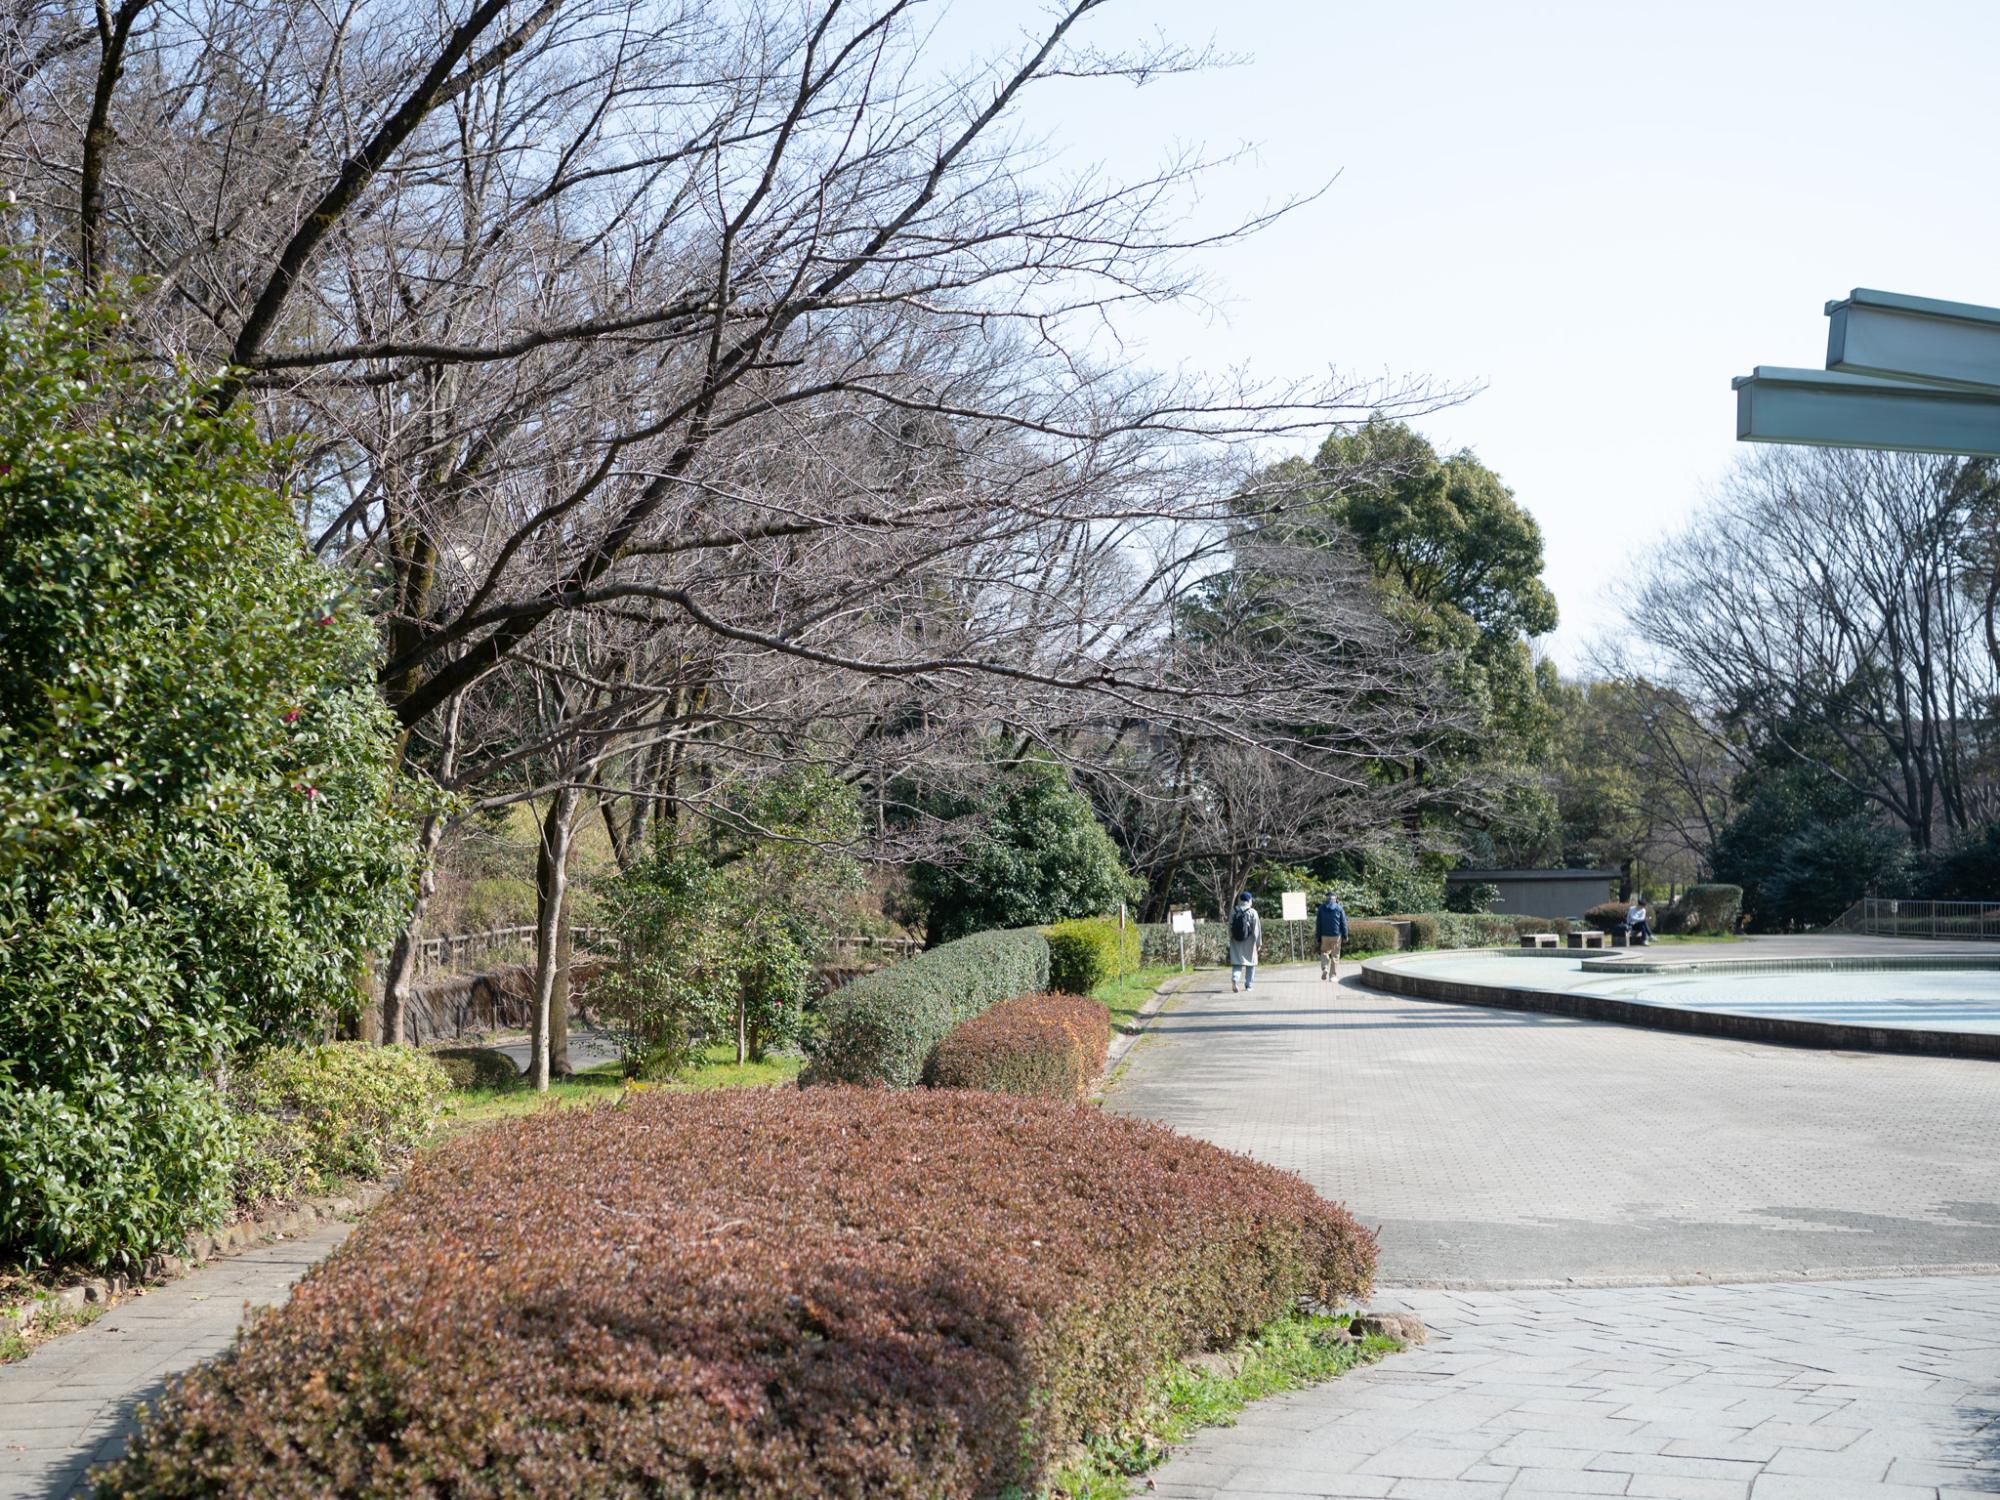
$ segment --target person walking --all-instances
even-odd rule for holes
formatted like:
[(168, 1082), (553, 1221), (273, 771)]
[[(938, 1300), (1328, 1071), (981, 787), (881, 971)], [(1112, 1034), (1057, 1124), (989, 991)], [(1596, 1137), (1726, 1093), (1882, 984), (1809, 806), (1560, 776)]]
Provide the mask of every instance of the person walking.
[(1241, 988), (1246, 991), (1254, 986), (1254, 972), (1261, 944), (1261, 919), (1255, 908), (1252, 893), (1244, 892), (1239, 895), (1230, 921), (1229, 960), (1231, 968), (1231, 988), (1233, 993), (1239, 990), (1238, 975), (1240, 969), (1242, 978)]
[(1328, 890), (1316, 913), (1316, 936), (1318, 941), (1322, 982), (1337, 977), (1337, 967), (1342, 943), (1348, 932), (1347, 914), (1336, 893)]

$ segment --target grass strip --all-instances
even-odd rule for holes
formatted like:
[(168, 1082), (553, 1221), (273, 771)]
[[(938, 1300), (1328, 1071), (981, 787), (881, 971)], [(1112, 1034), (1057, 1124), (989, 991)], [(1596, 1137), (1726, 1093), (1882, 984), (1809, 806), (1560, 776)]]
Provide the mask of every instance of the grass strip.
[(1132, 1481), (1164, 1463), (1172, 1447), (1202, 1427), (1232, 1425), (1245, 1406), (1262, 1397), (1317, 1384), (1378, 1360), (1402, 1347), (1396, 1340), (1379, 1336), (1355, 1338), (1349, 1332), (1350, 1317), (1297, 1312), (1274, 1321), (1233, 1350), (1224, 1362), (1176, 1363), (1163, 1368), (1123, 1430), (1086, 1439), (1081, 1452), (1057, 1470), (1042, 1500), (1124, 1500), (1132, 1491)]
[(722, 1043), (707, 1048), (702, 1061), (677, 1080), (665, 1083), (628, 1083), (617, 1061), (602, 1063), (563, 1079), (553, 1079), (547, 1093), (536, 1093), (525, 1081), (497, 1089), (462, 1089), (449, 1095), (441, 1129), (447, 1133), (496, 1120), (530, 1114), (546, 1106), (568, 1107), (617, 1100), (627, 1088), (676, 1092), (789, 1083), (796, 1077), (805, 1060), (797, 1055), (775, 1055), (739, 1066), (734, 1062), (734, 1044)]

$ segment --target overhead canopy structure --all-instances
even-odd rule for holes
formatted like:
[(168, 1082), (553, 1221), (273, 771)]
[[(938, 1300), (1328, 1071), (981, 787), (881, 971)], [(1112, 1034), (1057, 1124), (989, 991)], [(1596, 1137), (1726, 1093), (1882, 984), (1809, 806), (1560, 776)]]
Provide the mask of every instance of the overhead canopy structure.
[(1829, 336), (1826, 370), (1761, 367), (1736, 381), (1739, 440), (1927, 452), (1985, 457), (2000, 456), (2000, 309), (1856, 288), (1845, 301), (1828, 302)]

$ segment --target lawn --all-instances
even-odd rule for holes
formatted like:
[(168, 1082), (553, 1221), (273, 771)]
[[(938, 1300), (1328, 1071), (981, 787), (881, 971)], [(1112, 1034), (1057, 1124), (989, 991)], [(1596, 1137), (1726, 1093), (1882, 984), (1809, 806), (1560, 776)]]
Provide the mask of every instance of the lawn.
[(736, 1065), (733, 1044), (723, 1043), (708, 1047), (703, 1061), (682, 1078), (669, 1083), (629, 1085), (616, 1061), (600, 1064), (565, 1079), (553, 1080), (547, 1094), (537, 1094), (525, 1082), (501, 1089), (467, 1089), (450, 1094), (442, 1129), (448, 1132), (532, 1112), (544, 1106), (571, 1107), (616, 1099), (628, 1085), (671, 1092), (787, 1083), (795, 1079), (804, 1062), (798, 1055), (772, 1056), (763, 1061)]
[(1092, 990), (1092, 997), (1105, 1004), (1109, 1012), (1114, 1033), (1128, 1034), (1135, 1029), (1138, 1014), (1161, 983), (1167, 978), (1181, 972), (1177, 965), (1143, 968), (1123, 978), (1106, 981)]

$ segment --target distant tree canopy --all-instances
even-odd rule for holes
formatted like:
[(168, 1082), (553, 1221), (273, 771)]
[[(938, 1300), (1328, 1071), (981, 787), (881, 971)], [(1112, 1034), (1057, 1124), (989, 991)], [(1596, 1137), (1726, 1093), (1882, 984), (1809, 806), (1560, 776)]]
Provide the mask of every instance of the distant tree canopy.
[[(1311, 460), (1289, 460), (1261, 474), (1246, 502), (1279, 510), (1274, 524), (1294, 539), (1365, 560), (1384, 612), (1418, 649), (1438, 654), (1444, 684), (1466, 707), (1461, 726), (1393, 771), (1421, 786), (1471, 779), (1485, 808), (1470, 821), (1500, 844), (1543, 846), (1554, 836), (1555, 811), (1528, 769), (1546, 757), (1556, 724), (1554, 668), (1535, 660), (1529, 641), (1556, 628), (1556, 600), (1541, 577), (1544, 562), (1541, 529), (1498, 476), (1467, 450), (1444, 456), (1405, 423), (1378, 418), (1328, 437)], [(1462, 817), (1444, 804), (1420, 802), (1415, 816)]]
[(988, 929), (1044, 924), (1071, 918), (1101, 914), (1141, 893), (1085, 796), (1073, 787), (1061, 766), (1029, 758), (976, 796), (934, 796), (929, 811), (946, 820), (985, 814), (954, 862), (920, 862), (910, 868), (911, 897), (925, 911), (928, 937), (933, 944)]

